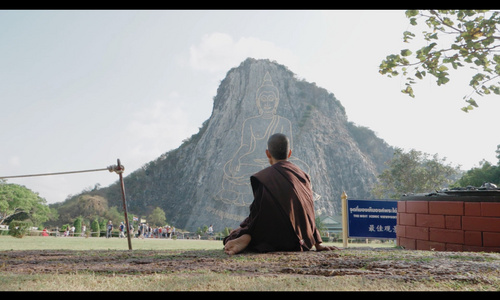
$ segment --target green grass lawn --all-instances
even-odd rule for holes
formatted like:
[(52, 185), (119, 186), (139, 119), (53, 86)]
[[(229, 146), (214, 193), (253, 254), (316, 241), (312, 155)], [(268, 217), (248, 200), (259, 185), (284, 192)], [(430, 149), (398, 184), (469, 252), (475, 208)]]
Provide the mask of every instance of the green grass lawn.
[[(11, 250), (46, 250), (55, 249), (78, 250), (129, 250), (127, 238), (83, 237), (58, 237), (50, 236), (46, 237), (38, 236), (26, 236), (22, 238), (15, 238), (8, 235), (0, 235), (0, 251)], [(165, 239), (147, 238), (143, 239), (135, 238), (131, 238), (132, 250), (156, 250), (209, 249), (223, 249), (222, 241), (218, 240), (175, 239)], [(395, 247), (392, 242), (381, 243), (375, 242), (370, 243), (355, 243), (349, 244), (349, 247)], [(337, 247), (342, 247), (342, 243), (324, 243), (327, 245), (333, 245)]]
[[(16, 238), (9, 236), (2, 235), (0, 238), (0, 251), (11, 250), (52, 250), (56, 249), (75, 250), (129, 250), (128, 242), (127, 238), (83, 237), (56, 237), (26, 236), (22, 238)], [(145, 239), (131, 238), (132, 250), (159, 250), (182, 249), (222, 249), (223, 245), (221, 241), (210, 240), (170, 239), (163, 239), (147, 238)]]

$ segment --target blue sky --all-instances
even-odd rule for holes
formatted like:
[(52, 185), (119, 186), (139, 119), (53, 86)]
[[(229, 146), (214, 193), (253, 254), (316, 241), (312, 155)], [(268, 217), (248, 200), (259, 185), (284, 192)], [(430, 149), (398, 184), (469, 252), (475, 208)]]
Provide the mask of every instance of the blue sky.
[[(125, 175), (181, 144), (183, 140), (194, 134), (211, 115), (213, 97), (219, 84), (229, 69), (236, 67), (247, 57), (271, 59), (286, 66), (300, 78), (313, 82), (333, 93), (345, 107), (349, 120), (372, 129), (392, 146), (419, 150), (446, 158), (448, 162), (466, 169), (476, 166), (483, 159), (496, 163), (495, 150), (500, 141), (495, 135), (494, 121), (500, 105), (498, 97), (479, 98), (480, 108), (468, 114), (461, 112), (462, 97), (468, 93), (468, 79), (457, 74), (447, 86), (437, 87), (431, 79), (420, 82), (415, 88), (417, 95), (414, 99), (400, 93), (404, 83), (398, 79), (390, 79), (379, 74), (377, 68), (384, 57), (409, 46), (402, 43), (402, 32), (410, 28), (402, 10), (370, 10), (362, 11), (334, 10), (210, 11), (155, 10), (2, 10), (0, 14), (0, 129), (0, 176), (72, 171), (103, 168), (116, 163), (118, 157), (125, 167)], [(69, 194), (75, 194), (98, 183), (107, 186), (118, 179), (118, 175), (106, 172), (14, 179), (7, 182), (22, 184), (38, 193), (50, 203), (63, 201)]]

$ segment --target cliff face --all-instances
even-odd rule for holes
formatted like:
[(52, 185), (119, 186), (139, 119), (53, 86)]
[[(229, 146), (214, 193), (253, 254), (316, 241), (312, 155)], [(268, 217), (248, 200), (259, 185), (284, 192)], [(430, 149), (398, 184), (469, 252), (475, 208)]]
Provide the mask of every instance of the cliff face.
[[(129, 211), (149, 213), (148, 209), (159, 206), (166, 212), (167, 222), (179, 228), (194, 230), (205, 225), (213, 224), (217, 232), (226, 227), (236, 228), (248, 214), (248, 208), (253, 199), (249, 179), (250, 175), (269, 165), (265, 153), (267, 138), (275, 132), (283, 132), (292, 139), (292, 161), (308, 172), (311, 177), (316, 198), (316, 210), (318, 215), (340, 215), (340, 197), (344, 189), (350, 198), (368, 198), (370, 190), (383, 163), (392, 156), (392, 149), (370, 131), (348, 122), (343, 106), (332, 94), (314, 84), (299, 80), (286, 67), (267, 60), (246, 59), (240, 66), (229, 71), (219, 87), (214, 101), (212, 115), (203, 125), (198, 134), (194, 135), (180, 146), (125, 177), (125, 182)], [(108, 194), (109, 201), (121, 201), (115, 192), (116, 186), (110, 186)]]

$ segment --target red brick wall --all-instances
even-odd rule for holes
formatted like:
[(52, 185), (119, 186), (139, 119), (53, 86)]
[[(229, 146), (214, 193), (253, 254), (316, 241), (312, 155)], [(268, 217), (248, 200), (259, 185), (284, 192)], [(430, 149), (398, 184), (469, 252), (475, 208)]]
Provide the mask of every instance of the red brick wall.
[(397, 245), (406, 249), (419, 250), (454, 251), (500, 252), (500, 202), (475, 202), (453, 201), (427, 201), (398, 201), (397, 225), (396, 229)]

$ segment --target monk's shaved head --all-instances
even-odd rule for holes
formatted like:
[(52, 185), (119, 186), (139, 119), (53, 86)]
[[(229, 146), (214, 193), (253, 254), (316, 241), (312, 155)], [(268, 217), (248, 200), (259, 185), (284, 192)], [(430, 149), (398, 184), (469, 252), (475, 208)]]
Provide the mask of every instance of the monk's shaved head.
[(272, 157), (277, 160), (284, 160), (288, 158), (288, 156), (290, 149), (290, 145), (289, 140), (286, 135), (279, 133), (277, 133), (273, 135), (268, 139), (268, 149)]

